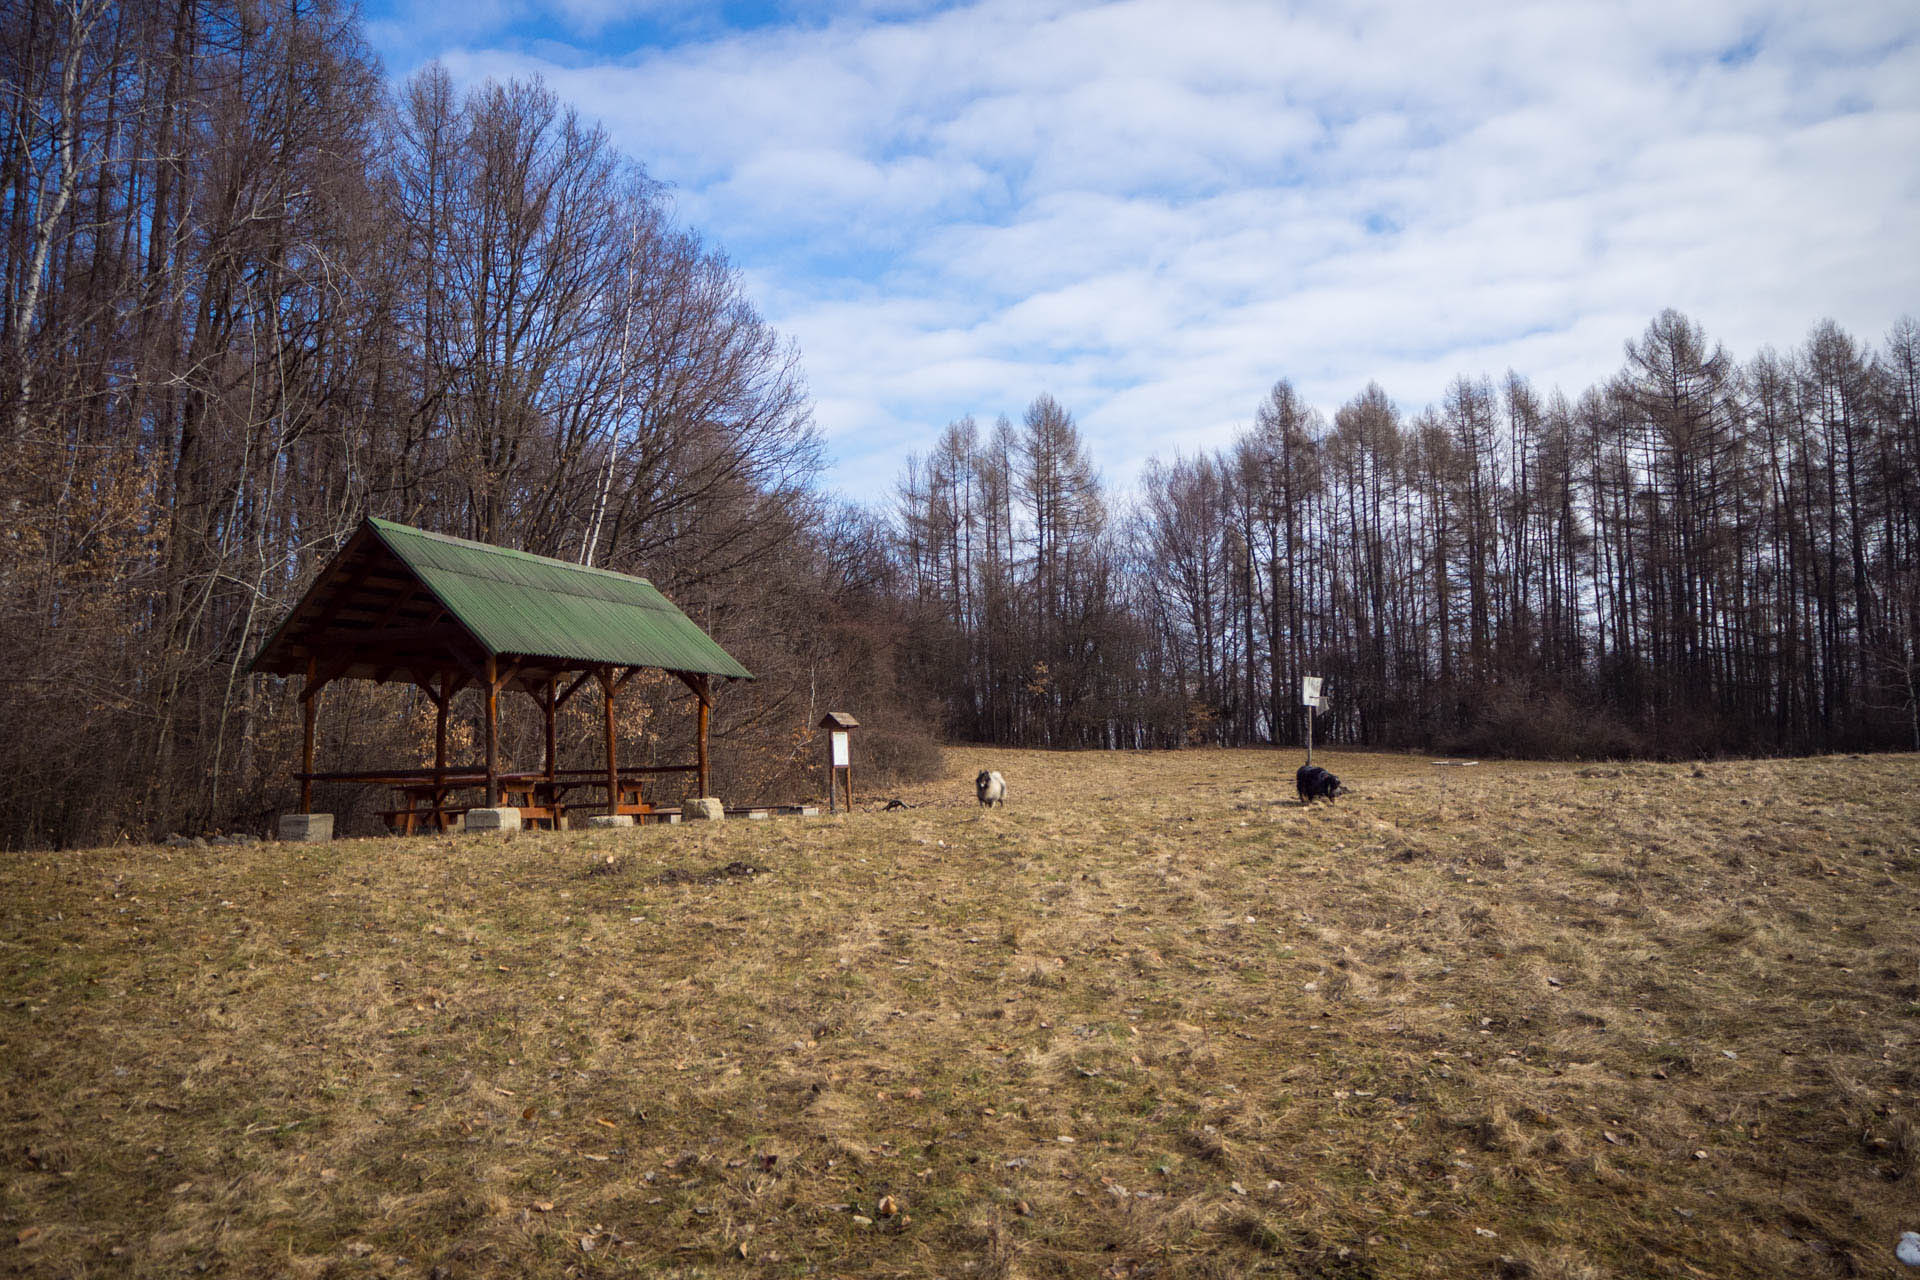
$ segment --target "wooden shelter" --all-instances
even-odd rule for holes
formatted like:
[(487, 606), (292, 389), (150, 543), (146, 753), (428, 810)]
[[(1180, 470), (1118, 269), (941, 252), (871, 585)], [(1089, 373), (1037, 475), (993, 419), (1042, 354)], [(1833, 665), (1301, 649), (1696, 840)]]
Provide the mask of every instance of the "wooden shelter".
[[(642, 774), (697, 773), (698, 795), (709, 791), (708, 733), (714, 680), (754, 678), (645, 579), (433, 533), (383, 520), (368, 518), (327, 565), (252, 661), (253, 670), (304, 678), (301, 809), (310, 813), (314, 781), (342, 781), (394, 786), (404, 802), (388, 820), (406, 831), (422, 818), (443, 829), (459, 808), (449, 803), (451, 793), (480, 788), (484, 807), (519, 806), (525, 819), (560, 822), (571, 789), (605, 786), (607, 813), (650, 813), (641, 788)], [(315, 773), (314, 742), (318, 694), (339, 679), (409, 682), (423, 690), (438, 710), (433, 768), (349, 773)], [(661, 669), (683, 681), (697, 700), (696, 760), (686, 764), (621, 768), (616, 760), (615, 697), (637, 671)], [(604, 769), (559, 770), (555, 718), (560, 707), (590, 682), (601, 688), (605, 705)], [(546, 750), (543, 770), (503, 775), (498, 762), (499, 695), (516, 690), (532, 697), (544, 713)], [(447, 761), (447, 714), (452, 697), (470, 685), (484, 690), (484, 763), (457, 767)]]

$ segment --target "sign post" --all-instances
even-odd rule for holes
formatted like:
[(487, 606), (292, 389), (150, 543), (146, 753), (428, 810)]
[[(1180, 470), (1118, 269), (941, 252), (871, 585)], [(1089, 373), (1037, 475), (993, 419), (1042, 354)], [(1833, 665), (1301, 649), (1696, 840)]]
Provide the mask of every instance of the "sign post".
[(851, 813), (853, 805), (853, 792), (851, 774), (850, 730), (859, 726), (859, 722), (849, 714), (842, 712), (829, 712), (819, 723), (818, 727), (829, 731), (828, 786), (830, 813), (837, 812), (839, 788), (844, 778), (846, 810)]
[(1306, 764), (1312, 765), (1314, 718), (1316, 713), (1324, 704), (1324, 696), (1322, 692), (1323, 678), (1303, 675), (1301, 697), (1303, 706), (1307, 709), (1306, 724)]

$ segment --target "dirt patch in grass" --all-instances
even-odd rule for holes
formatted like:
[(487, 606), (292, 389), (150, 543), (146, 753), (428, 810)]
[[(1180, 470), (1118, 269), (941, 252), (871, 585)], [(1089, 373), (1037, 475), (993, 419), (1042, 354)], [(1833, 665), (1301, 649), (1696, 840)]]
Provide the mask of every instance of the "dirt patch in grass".
[(656, 884), (718, 884), (733, 879), (746, 878), (766, 874), (770, 869), (743, 861), (736, 860), (725, 865), (704, 870), (690, 870), (682, 868), (670, 868), (654, 877)]
[[(915, 808), (830, 818), (594, 832), (208, 849), (135, 848), (9, 856), (0, 869), (0, 1268), (27, 1274), (394, 1276), (752, 1275), (1542, 1277), (1894, 1275), (1898, 1233), (1920, 1228), (1920, 761), (1907, 757), (1592, 768), (1327, 754), (1355, 794), (1333, 806), (1295, 803), (1292, 754), (1203, 751), (1135, 756), (951, 750), (944, 779), (899, 793)], [(1012, 805), (979, 810), (970, 783), (981, 767), (1008, 775)]]

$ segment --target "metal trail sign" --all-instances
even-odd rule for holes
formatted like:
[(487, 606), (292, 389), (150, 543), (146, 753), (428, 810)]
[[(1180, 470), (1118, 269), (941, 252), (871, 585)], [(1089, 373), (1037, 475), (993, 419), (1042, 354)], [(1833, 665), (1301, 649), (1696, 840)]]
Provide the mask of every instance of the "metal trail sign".
[(1326, 699), (1323, 690), (1323, 681), (1321, 677), (1303, 675), (1301, 689), (1302, 705), (1307, 708), (1306, 725), (1306, 764), (1311, 766), (1313, 758), (1313, 731), (1314, 717), (1317, 711), (1324, 708)]

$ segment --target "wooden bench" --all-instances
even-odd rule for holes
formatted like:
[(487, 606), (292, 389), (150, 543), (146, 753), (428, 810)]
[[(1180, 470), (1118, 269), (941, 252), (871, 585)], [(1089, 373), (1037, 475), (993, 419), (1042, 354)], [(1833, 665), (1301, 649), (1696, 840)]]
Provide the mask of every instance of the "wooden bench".
[[(484, 807), (484, 800), (468, 798), (452, 804), (448, 799), (453, 792), (484, 793), (486, 774), (468, 765), (441, 769), (411, 768), (343, 773), (296, 773), (300, 781), (348, 782), (365, 785), (385, 785), (395, 788), (394, 807), (375, 811), (390, 831), (400, 835), (453, 830), (471, 808)], [(607, 774), (597, 770), (564, 770), (550, 777), (542, 773), (522, 771), (495, 775), (503, 806), (519, 809), (523, 823), (565, 829), (570, 807), (591, 814), (608, 812), (604, 801), (585, 800), (569, 807), (566, 794), (575, 787), (604, 792)], [(636, 822), (675, 820), (679, 810), (658, 810), (645, 799), (643, 779), (656, 774), (693, 771), (696, 766), (637, 766), (621, 770), (613, 812), (634, 818)]]
[[(379, 815), (393, 833), (399, 835), (411, 835), (424, 830), (433, 823), (434, 811), (431, 807), (407, 807), (379, 811)], [(449, 829), (463, 817), (470, 806), (462, 805), (442, 805), (439, 811), (445, 821), (442, 831)]]

